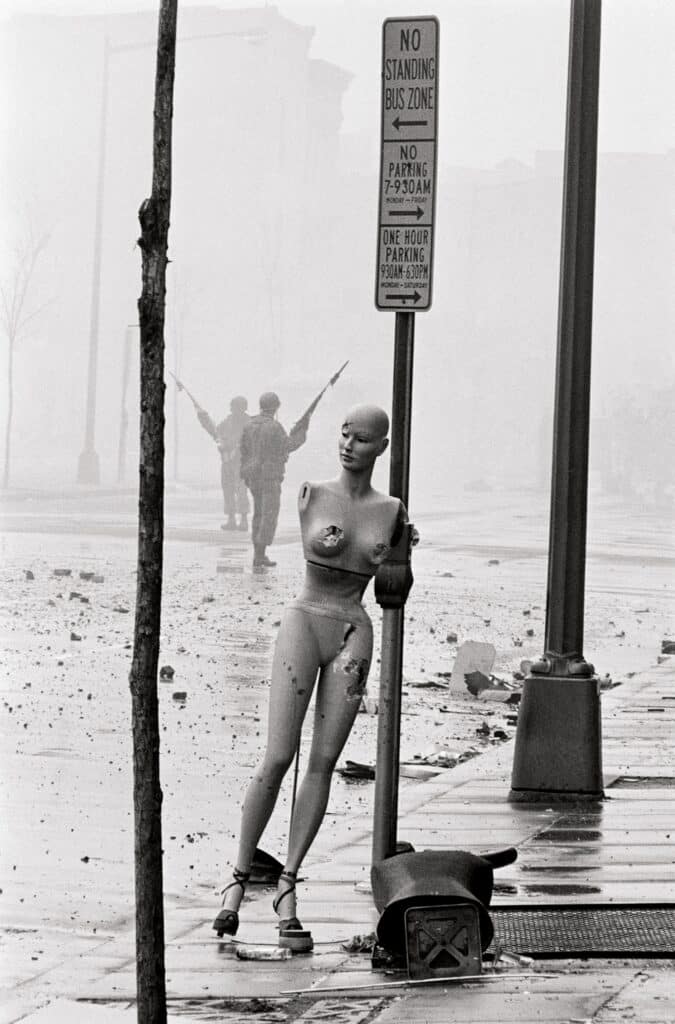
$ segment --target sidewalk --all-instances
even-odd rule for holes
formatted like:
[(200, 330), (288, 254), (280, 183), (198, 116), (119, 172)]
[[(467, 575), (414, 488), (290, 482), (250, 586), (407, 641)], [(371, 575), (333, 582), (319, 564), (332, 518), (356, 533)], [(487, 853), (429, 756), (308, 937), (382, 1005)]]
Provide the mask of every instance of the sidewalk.
[[(371, 970), (369, 956), (345, 953), (340, 944), (355, 934), (373, 932), (377, 917), (369, 891), (371, 815), (354, 812), (346, 829), (350, 841), (330, 850), (320, 834), (304, 869), (305, 880), (299, 887), (299, 913), (316, 940), (315, 954), (286, 961), (243, 961), (234, 956), (235, 944), (218, 941), (210, 928), (215, 908), (211, 893), (167, 900), (167, 986), (173, 1020), (284, 1022), (324, 1020), (354, 1024), (399, 1024), (453, 1022), (615, 1022), (628, 1019), (646, 1024), (664, 1024), (675, 1019), (675, 973), (671, 959), (537, 960), (532, 967), (483, 977), (475, 983), (448, 983), (389, 989), (386, 985), (402, 977)], [(401, 788), (398, 837), (412, 842), (416, 849), (467, 849), (476, 852), (511, 845), (518, 846), (518, 862), (496, 872), (492, 910), (516, 904), (549, 906), (675, 903), (675, 830), (673, 728), (675, 721), (675, 662), (671, 658), (603, 695), (603, 735), (606, 800), (600, 805), (528, 805), (507, 803), (513, 743), (506, 743), (429, 780)], [(78, 957), (42, 970), (0, 1014), (0, 1021), (65, 1021), (76, 1024), (80, 1018), (69, 1003), (52, 1003), (51, 1014), (26, 1016), (26, 997), (34, 984), (47, 1003), (49, 992), (74, 999), (100, 1001), (87, 1007), (91, 1024), (134, 1020), (135, 970), (132, 926), (98, 944), (87, 943)], [(244, 904), (238, 941), (254, 944), (275, 943), (272, 891), (255, 888)]]

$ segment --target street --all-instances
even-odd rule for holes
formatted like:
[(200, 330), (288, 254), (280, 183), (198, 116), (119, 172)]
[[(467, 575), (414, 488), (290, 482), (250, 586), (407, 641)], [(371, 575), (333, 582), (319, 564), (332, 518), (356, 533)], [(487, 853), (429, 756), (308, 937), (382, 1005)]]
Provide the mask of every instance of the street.
[[(29, 1007), (50, 987), (50, 971), (75, 952), (95, 948), (133, 922), (133, 846), (129, 669), (134, 607), (135, 545), (124, 510), (103, 496), (78, 502), (33, 499), (23, 532), (21, 498), (5, 507), (2, 541), (2, 625), (5, 653), (2, 675), (2, 817), (11, 824), (2, 841), (3, 984), (13, 1003), (25, 990)], [(166, 546), (161, 665), (175, 670), (160, 682), (165, 892), (167, 906), (178, 908), (196, 898), (218, 905), (218, 892), (234, 856), (241, 796), (264, 745), (271, 650), (281, 610), (298, 586), (303, 563), (288, 500), (282, 514), (277, 570), (253, 574), (247, 537), (218, 531), (218, 494), (199, 495), (199, 504), (183, 492), (168, 495), (167, 532), (180, 531)], [(461, 763), (514, 736), (514, 708), (448, 693), (447, 682), (459, 644), (468, 639), (490, 642), (496, 647), (495, 676), (511, 680), (521, 661), (541, 654), (544, 614), (546, 507), (541, 495), (465, 495), (454, 511), (432, 509), (414, 517), (423, 539), (414, 554), (415, 584), (408, 603), (401, 753), (404, 768), (440, 753)], [(654, 664), (673, 622), (673, 545), (667, 516), (597, 502), (592, 508), (589, 536), (585, 655), (616, 684)], [(322, 850), (343, 842), (352, 815), (371, 811), (373, 783), (348, 781), (337, 775), (321, 837)], [(360, 713), (342, 759), (374, 764), (377, 716)], [(290, 772), (262, 846), (283, 861), (292, 781)], [(403, 777), (401, 793), (413, 792), (420, 779)], [(366, 600), (378, 634), (379, 612), (371, 595)], [(369, 863), (355, 865), (356, 879), (368, 879)], [(377, 699), (376, 660), (367, 693)]]

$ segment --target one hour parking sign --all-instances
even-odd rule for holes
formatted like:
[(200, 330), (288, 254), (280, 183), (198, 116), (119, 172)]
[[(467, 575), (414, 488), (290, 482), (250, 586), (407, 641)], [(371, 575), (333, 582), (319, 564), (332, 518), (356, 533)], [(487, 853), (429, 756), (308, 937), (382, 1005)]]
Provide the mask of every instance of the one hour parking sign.
[(436, 164), (439, 22), (434, 16), (429, 18), (387, 19), (383, 26), (381, 167), (380, 174), (376, 306), (383, 310), (427, 310), (431, 305), (434, 220), (436, 181)]

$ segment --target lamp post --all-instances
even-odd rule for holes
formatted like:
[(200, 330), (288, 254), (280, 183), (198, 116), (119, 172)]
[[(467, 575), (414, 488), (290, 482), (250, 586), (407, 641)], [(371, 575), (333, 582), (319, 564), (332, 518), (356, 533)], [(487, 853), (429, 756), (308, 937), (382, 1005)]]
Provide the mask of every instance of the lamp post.
[(104, 38), (102, 84), (95, 217), (90, 323), (84, 446), (79, 457), (77, 479), (78, 484), (98, 485), (100, 481), (100, 469), (99, 458), (95, 448), (95, 426), (99, 325), (102, 242), (102, 230), (104, 195), (104, 185), (107, 131), (110, 44), (107, 34)]
[(513, 800), (550, 800), (555, 798), (596, 799), (602, 796), (600, 684), (583, 652), (591, 353), (601, 0), (571, 0), (571, 12), (556, 381), (545, 644), (545, 655), (533, 664), (524, 687), (515, 744), (511, 794)]

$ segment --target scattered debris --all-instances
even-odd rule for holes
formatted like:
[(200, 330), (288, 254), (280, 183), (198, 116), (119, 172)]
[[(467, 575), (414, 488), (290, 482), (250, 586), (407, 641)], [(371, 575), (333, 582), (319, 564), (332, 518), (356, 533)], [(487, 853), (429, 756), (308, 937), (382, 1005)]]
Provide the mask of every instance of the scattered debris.
[(35, 577), (34, 573), (30, 570), (24, 570), (25, 574), (25, 578), (27, 581), (31, 581), (35, 579)]
[(491, 687), (491, 677), (478, 670), (466, 673), (464, 677), (468, 691), (474, 696), (477, 696), (482, 690)]
[(70, 636), (70, 640), (73, 641), (81, 641), (83, 637), (75, 632), (71, 631)]
[(119, 605), (113, 608), (113, 611), (118, 613), (122, 613), (126, 614), (129, 613), (129, 609), (123, 606)]
[(424, 767), (420, 765), (409, 765), (405, 764), (400, 766), (399, 771), (400, 777), (424, 780), (432, 778), (438, 775), (438, 771), (428, 767)]
[(347, 760), (344, 767), (337, 769), (338, 773), (345, 779), (362, 779), (375, 780), (375, 766), (364, 764), (355, 761)]
[(528, 628), (526, 631), (526, 635), (529, 637), (533, 637), (535, 634), (535, 630), (532, 628)]
[(364, 695), (361, 701), (359, 712), (368, 714), (369, 715), (377, 715), (379, 706), (377, 698)]
[(451, 675), (450, 690), (465, 697), (472, 695), (466, 680), (467, 673), (478, 672), (489, 677), (496, 657), (496, 650), (493, 644), (467, 640), (462, 643), (458, 649)]
[(454, 578), (454, 574), (452, 572), (446, 571), (448, 572), (444, 572), (440, 575), (444, 578)]
[(490, 566), (498, 565), (500, 564), (500, 560), (495, 558), (496, 559), (490, 559), (487, 564)]
[(179, 702), (185, 702), (187, 698), (187, 691), (175, 691), (172, 695), (172, 700)]
[(663, 639), (661, 643), (661, 654), (675, 654), (675, 641), (667, 639)]
[(239, 959), (246, 960), (283, 960), (290, 959), (293, 954), (290, 948), (269, 945), (269, 946), (236, 945), (236, 955)]
[(449, 632), (446, 636), (446, 642), (452, 644), (458, 642), (458, 637), (457, 633), (453, 632)]
[(104, 581), (104, 577), (103, 575), (93, 574), (91, 577), (91, 582), (97, 583), (98, 584), (102, 584)]
[(75, 591), (71, 591), (69, 594), (69, 600), (80, 599), (82, 595), (79, 592)]
[(415, 755), (414, 759), (417, 764), (421, 764), (444, 768), (453, 768), (458, 762), (458, 755), (441, 746), (437, 745), (433, 751), (425, 755)]
[(372, 953), (376, 942), (376, 937), (375, 933), (369, 933), (367, 934), (358, 934), (354, 936), (348, 941), (341, 943), (342, 949), (349, 953)]
[(57, 577), (67, 577), (71, 575), (72, 569), (68, 568), (53, 569), (53, 575)]
[(534, 962), (533, 958), (505, 949), (499, 946), (497, 946), (492, 955), (492, 969), (496, 971), (506, 968), (511, 969), (514, 967), (527, 968), (531, 967)]
[(175, 672), (174, 668), (170, 665), (165, 665), (160, 668), (159, 676), (160, 680), (166, 681), (170, 681), (174, 678)]
[(92, 571), (79, 571), (79, 579), (86, 581), (91, 581), (94, 577), (95, 573)]

